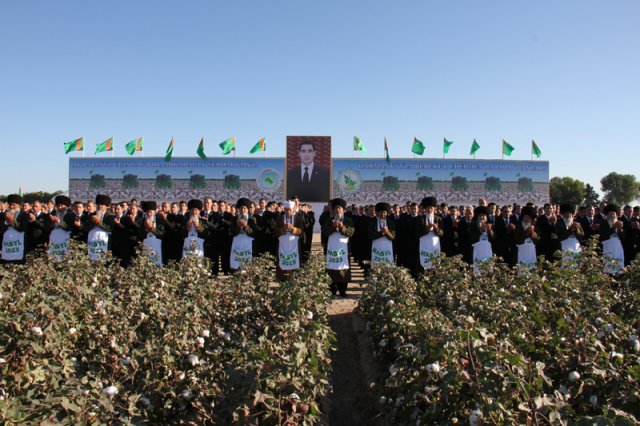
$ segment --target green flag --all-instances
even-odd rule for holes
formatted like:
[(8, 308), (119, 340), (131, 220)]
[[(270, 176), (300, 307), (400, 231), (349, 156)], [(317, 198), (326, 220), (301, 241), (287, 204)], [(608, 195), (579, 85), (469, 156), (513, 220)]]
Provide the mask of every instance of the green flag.
[(125, 146), (125, 147), (127, 154), (131, 156), (132, 155), (136, 152), (139, 152), (143, 150), (143, 138), (138, 138), (128, 142)]
[(353, 150), (356, 151), (360, 151), (364, 153), (366, 153), (366, 148), (364, 144), (360, 139), (359, 137), (355, 136), (354, 135)]
[(99, 144), (97, 144), (96, 149), (96, 154), (102, 152), (108, 151), (112, 151), (113, 149), (113, 136), (105, 141)]
[(533, 139), (532, 141), (532, 155), (534, 155), (538, 158), (540, 158), (542, 154), (542, 153), (538, 146), (537, 145)]
[(504, 140), (502, 140), (502, 152), (504, 155), (511, 156), (511, 155), (515, 148), (508, 143)]
[(444, 137), (443, 149), (443, 153), (446, 154), (450, 151), (449, 150), (450, 147), (453, 143), (453, 141), (450, 141), (445, 138)]
[(474, 155), (480, 148), (480, 146), (474, 138), (471, 148), (470, 153), (470, 155)]
[(259, 151), (264, 152), (266, 151), (266, 138), (262, 137), (252, 148), (251, 147), (250, 154), (252, 154)]
[(221, 153), (224, 155), (228, 155), (230, 152), (235, 150), (235, 137), (226, 140), (220, 143), (219, 145), (223, 152)]
[(385, 161), (388, 163), (390, 163), (390, 158), (389, 153), (388, 146), (386, 138), (384, 139), (384, 143)]
[(207, 158), (204, 152), (204, 138), (202, 138), (199, 144), (196, 152), (198, 155), (202, 160), (206, 160)]
[(72, 141), (66, 142), (64, 144), (65, 154), (67, 154), (73, 151), (83, 151), (83, 137), (80, 138)]
[(173, 155), (174, 143), (174, 139), (172, 138), (168, 147), (166, 151), (165, 158), (165, 162), (167, 162), (171, 161), (172, 153)]
[(414, 139), (411, 151), (416, 154), (421, 155), (423, 155), (425, 148), (424, 144), (421, 141), (414, 137)]

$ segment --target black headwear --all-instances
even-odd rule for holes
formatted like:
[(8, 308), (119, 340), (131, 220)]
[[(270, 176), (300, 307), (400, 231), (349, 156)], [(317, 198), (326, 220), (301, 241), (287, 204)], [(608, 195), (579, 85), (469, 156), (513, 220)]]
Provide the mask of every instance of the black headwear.
[(252, 203), (251, 200), (248, 199), (243, 197), (238, 200), (236, 204), (236, 208), (238, 208), (238, 209), (243, 206), (247, 207), (248, 210), (250, 208)]
[(97, 194), (99, 195), (96, 195), (95, 202), (97, 205), (101, 205), (110, 206), (111, 204), (111, 199), (109, 196), (101, 194)]
[(11, 203), (22, 204), (23, 202), (23, 197), (17, 194), (11, 194), (7, 196), (7, 201), (10, 205)]
[(340, 206), (344, 209), (346, 209), (347, 204), (345, 200), (341, 198), (336, 198), (331, 201), (331, 207), (334, 208), (338, 206)]
[(436, 197), (430, 196), (431, 197), (426, 197), (421, 201), (420, 206), (424, 208), (427, 207), (437, 207), (437, 201)]
[(191, 210), (195, 208), (199, 210), (203, 210), (203, 204), (202, 200), (198, 199), (191, 199), (187, 204), (188, 209)]
[(389, 203), (384, 202), (380, 202), (375, 205), (375, 213), (385, 211), (388, 213), (391, 211), (391, 207)]
[(157, 209), (157, 205), (156, 201), (142, 201), (140, 204), (142, 211), (146, 212), (151, 210), (155, 210), (154, 211)]
[(57, 197), (56, 195), (54, 202), (56, 206), (61, 204), (67, 206), (65, 207), (70, 207), (71, 205), (71, 201), (69, 197), (62, 195), (58, 195)]

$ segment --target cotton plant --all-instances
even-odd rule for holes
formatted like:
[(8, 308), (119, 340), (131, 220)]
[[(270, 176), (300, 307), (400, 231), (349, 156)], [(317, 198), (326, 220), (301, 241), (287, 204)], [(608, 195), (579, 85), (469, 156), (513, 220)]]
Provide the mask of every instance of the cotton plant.
[(291, 280), (275, 288), (268, 285), (276, 279), (269, 267), (274, 260), (257, 258), (246, 269), (247, 273), (227, 280), (212, 280), (208, 263), (190, 259), (161, 268), (144, 256), (138, 256), (131, 267), (124, 269), (111, 259), (93, 263), (87, 258), (86, 247), (72, 243), (69, 252), (60, 261), (52, 262), (45, 258), (33, 258), (25, 265), (0, 266), (0, 387), (2, 394), (0, 412), (6, 423), (170, 423), (179, 418), (188, 418), (195, 423), (227, 423), (242, 422), (273, 424), (280, 418), (290, 423), (311, 424), (320, 420), (320, 399), (328, 390), (328, 376), (331, 370), (330, 353), (334, 336), (327, 324), (326, 274), (320, 262), (312, 262)]
[[(393, 424), (454, 424), (468, 418), (469, 424), (572, 424), (576, 423), (635, 424), (640, 418), (640, 344), (638, 340), (640, 311), (640, 261), (635, 261), (621, 278), (605, 275), (593, 241), (576, 259), (573, 269), (539, 259), (538, 268), (525, 277), (501, 263), (494, 263), (480, 276), (458, 258), (443, 258), (438, 268), (427, 271), (415, 281), (404, 269), (389, 265), (373, 267), (370, 282), (358, 308), (366, 320), (374, 355), (386, 372), (373, 387), (381, 417)], [(402, 398), (402, 404), (390, 403)]]

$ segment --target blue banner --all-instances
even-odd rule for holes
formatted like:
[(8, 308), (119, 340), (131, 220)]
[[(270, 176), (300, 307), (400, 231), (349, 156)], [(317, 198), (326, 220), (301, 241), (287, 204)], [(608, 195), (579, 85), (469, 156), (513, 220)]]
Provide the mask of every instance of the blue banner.
[(257, 201), (260, 197), (272, 200), (281, 200), (284, 196), (284, 158), (240, 158), (224, 159), (174, 158), (169, 162), (165, 162), (163, 158), (139, 158), (71, 158), (69, 165), (69, 190), (71, 198), (82, 200), (93, 198), (97, 193), (109, 194), (115, 202), (134, 198), (161, 201), (173, 201), (211, 196), (217, 199), (235, 200), (241, 197), (247, 197)]
[(392, 160), (388, 163), (383, 159), (333, 159), (333, 190), (334, 196), (343, 198), (349, 202), (358, 204), (385, 201), (403, 204), (408, 201), (420, 201), (425, 195), (434, 195), (441, 201), (458, 204), (477, 204), (479, 197), (500, 203), (548, 202), (549, 198), (549, 163), (545, 161), (475, 160), (445, 159), (400, 159)]

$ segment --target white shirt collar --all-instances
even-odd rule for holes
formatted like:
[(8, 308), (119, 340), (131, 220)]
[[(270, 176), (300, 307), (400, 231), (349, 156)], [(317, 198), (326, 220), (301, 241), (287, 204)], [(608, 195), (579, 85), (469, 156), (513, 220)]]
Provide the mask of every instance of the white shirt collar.
[(301, 173), (301, 179), (305, 178), (304, 177), (305, 169), (306, 167), (308, 169), (309, 181), (311, 180), (312, 172), (314, 167), (314, 163), (311, 163), (311, 164), (307, 166), (303, 164), (302, 163), (300, 167)]

